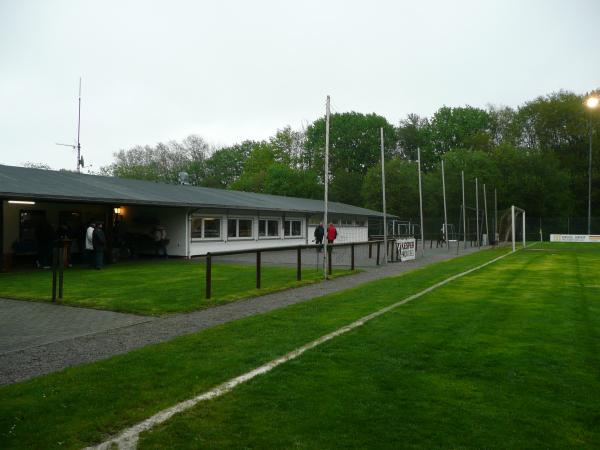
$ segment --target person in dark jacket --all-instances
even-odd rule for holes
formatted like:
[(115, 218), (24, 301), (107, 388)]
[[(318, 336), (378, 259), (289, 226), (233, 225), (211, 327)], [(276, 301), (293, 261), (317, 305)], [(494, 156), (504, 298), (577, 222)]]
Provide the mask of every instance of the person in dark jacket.
[(99, 270), (102, 269), (103, 265), (104, 251), (106, 243), (106, 239), (105, 235), (103, 231), (103, 223), (98, 223), (94, 229), (92, 239), (93, 243), (94, 255), (95, 269)]
[(333, 244), (335, 239), (337, 238), (337, 231), (333, 223), (330, 223), (328, 227), (327, 234), (328, 245), (329, 244)]
[[(325, 232), (324, 229), (322, 222), (316, 228), (314, 232), (314, 236), (316, 245), (322, 245)], [(319, 247), (317, 251), (321, 251), (321, 247)]]

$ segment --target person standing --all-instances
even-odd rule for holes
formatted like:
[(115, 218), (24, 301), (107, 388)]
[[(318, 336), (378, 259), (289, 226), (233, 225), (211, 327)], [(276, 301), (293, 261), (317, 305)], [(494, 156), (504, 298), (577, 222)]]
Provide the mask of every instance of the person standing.
[(333, 244), (335, 239), (337, 238), (337, 231), (333, 223), (330, 223), (327, 230), (327, 236), (328, 244)]
[(163, 255), (165, 259), (168, 259), (167, 246), (169, 241), (168, 241), (166, 229), (163, 227), (156, 227), (153, 232), (153, 236), (155, 243), (155, 253), (157, 257)]
[(95, 269), (100, 270), (103, 266), (104, 250), (106, 243), (106, 238), (103, 231), (103, 224), (98, 222), (93, 232), (93, 238), (92, 236), (94, 255)]
[[(321, 223), (315, 228), (314, 235), (316, 245), (322, 246), (324, 236), (325, 232), (324, 230), (323, 223)], [(320, 252), (322, 248), (323, 247), (318, 247), (318, 251)]]
[(85, 262), (86, 260), (91, 268), (94, 264), (94, 253), (93, 236), (95, 224), (91, 221), (86, 231), (85, 236), (84, 243), (85, 241), (84, 250), (84, 254)]

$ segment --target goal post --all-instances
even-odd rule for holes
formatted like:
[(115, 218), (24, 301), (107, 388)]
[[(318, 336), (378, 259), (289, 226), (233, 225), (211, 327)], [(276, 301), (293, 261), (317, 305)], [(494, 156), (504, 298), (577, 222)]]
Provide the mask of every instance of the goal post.
[[(521, 232), (522, 236), (522, 245), (524, 249), (526, 246), (526, 211), (513, 205), (511, 207), (511, 220), (512, 242), (512, 251), (515, 252), (516, 250), (516, 231), (518, 226), (520, 225), (522, 228)], [(517, 219), (517, 214), (521, 214), (521, 225)]]
[(498, 230), (496, 238), (498, 245), (503, 245), (512, 247), (512, 251), (515, 252), (520, 241), (522, 243), (523, 249), (526, 245), (526, 215), (525, 210), (514, 205), (498, 213)]

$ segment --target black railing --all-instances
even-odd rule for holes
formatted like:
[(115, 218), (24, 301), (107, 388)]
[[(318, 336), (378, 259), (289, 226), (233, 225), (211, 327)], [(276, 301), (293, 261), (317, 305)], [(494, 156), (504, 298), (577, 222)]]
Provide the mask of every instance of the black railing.
[[(296, 250), (296, 281), (302, 281), (302, 250), (311, 249), (319, 250), (324, 245), (312, 244), (305, 245), (284, 246), (269, 248), (258, 248), (239, 250), (233, 250), (214, 252), (208, 252), (204, 257), (206, 258), (205, 285), (205, 295), (206, 299), (210, 299), (212, 294), (212, 268), (213, 258), (217, 257), (247, 254), (256, 254), (256, 289), (260, 289), (262, 279), (261, 275), (262, 259), (262, 253), (288, 251)], [(355, 246), (368, 245), (369, 251), (369, 259), (372, 259), (372, 248), (376, 245), (376, 265), (380, 265), (381, 255), (381, 246), (384, 240), (372, 240), (364, 242), (342, 243), (327, 245), (328, 258), (327, 274), (332, 275), (332, 256), (335, 248), (350, 247), (350, 270), (355, 270)], [(394, 239), (389, 239), (387, 253), (391, 262), (399, 260), (399, 253)]]

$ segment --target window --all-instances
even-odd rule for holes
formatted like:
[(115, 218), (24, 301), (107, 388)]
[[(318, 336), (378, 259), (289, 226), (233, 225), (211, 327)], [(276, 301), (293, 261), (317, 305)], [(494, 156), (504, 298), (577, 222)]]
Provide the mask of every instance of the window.
[(253, 235), (253, 223), (252, 219), (228, 219), (228, 238), (251, 238)]
[(271, 219), (259, 219), (259, 237), (279, 237), (279, 221)]
[(357, 219), (355, 223), (357, 227), (365, 227), (367, 226), (366, 221), (365, 219)]
[(297, 237), (298, 236), (302, 236), (302, 221), (300, 220), (285, 220), (284, 225), (284, 235), (287, 236)]
[(353, 221), (352, 218), (347, 217), (343, 217), (341, 220), (341, 225), (346, 226), (351, 226), (353, 225)]
[(220, 230), (221, 226), (221, 218), (209, 218), (195, 217), (192, 218), (191, 235), (192, 238), (215, 239), (220, 238), (221, 234)]
[(322, 215), (311, 215), (309, 219), (309, 224), (312, 225), (319, 225), (324, 220)]

